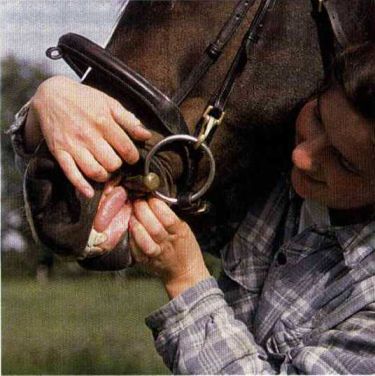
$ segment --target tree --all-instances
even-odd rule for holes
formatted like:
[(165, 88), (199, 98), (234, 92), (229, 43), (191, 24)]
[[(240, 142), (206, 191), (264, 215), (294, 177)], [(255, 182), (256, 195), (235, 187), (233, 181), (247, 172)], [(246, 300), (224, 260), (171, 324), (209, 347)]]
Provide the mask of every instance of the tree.
[[(39, 65), (33, 65), (25, 61), (19, 60), (13, 56), (9, 56), (1, 61), (1, 86), (2, 90), (1, 105), (1, 151), (1, 168), (2, 182), (1, 191), (2, 197), (1, 228), (2, 250), (6, 251), (11, 249), (16, 250), (23, 245), (27, 253), (31, 252), (34, 247), (25, 218), (23, 209), (22, 192), (22, 177), (15, 167), (14, 156), (9, 136), (5, 134), (6, 130), (13, 121), (15, 113), (29, 100), (41, 82), (51, 75)], [(31, 264), (29, 260), (35, 259), (35, 257), (28, 257), (23, 254), (22, 258), (27, 259), (22, 265), (23, 272), (30, 274), (34, 272), (30, 269)], [(7, 257), (3, 257), (3, 271), (5, 271), (9, 260), (8, 253)], [(21, 256), (12, 252), (12, 258), (20, 260)], [(26, 266), (29, 270), (23, 270)]]

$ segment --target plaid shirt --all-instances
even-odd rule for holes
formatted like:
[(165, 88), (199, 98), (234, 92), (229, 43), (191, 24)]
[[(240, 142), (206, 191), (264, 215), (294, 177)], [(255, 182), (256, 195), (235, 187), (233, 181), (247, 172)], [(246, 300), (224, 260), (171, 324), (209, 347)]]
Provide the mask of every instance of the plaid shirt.
[(290, 198), (288, 184), (281, 182), (269, 196), (262, 199), (247, 215), (231, 243), (222, 252), (224, 275), (217, 283), (212, 277), (189, 289), (146, 319), (147, 325), (152, 329), (157, 350), (174, 374), (273, 374), (277, 373), (294, 374), (366, 374), (375, 372), (375, 222), (371, 221), (358, 225), (339, 227), (324, 227), (312, 226), (297, 234), (300, 205)]

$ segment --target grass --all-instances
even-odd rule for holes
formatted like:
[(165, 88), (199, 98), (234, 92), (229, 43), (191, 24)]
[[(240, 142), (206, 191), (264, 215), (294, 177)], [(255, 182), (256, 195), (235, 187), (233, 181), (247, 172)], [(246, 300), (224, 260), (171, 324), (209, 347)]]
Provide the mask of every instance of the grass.
[(165, 374), (170, 373), (154, 349), (151, 333), (144, 323), (144, 318), (167, 301), (167, 297), (159, 283), (152, 279), (116, 279), (100, 275), (93, 278), (84, 278), (73, 280), (54, 280), (45, 285), (41, 285), (34, 281), (8, 279), (2, 282), (2, 374)]

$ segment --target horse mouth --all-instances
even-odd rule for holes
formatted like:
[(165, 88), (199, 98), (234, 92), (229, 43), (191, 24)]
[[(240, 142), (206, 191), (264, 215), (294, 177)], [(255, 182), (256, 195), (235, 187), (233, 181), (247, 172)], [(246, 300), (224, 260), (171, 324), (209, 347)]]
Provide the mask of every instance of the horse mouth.
[(89, 240), (90, 246), (95, 248), (98, 253), (104, 253), (110, 251), (116, 247), (120, 240), (124, 238), (127, 234), (129, 220), (132, 212), (132, 199), (130, 199), (126, 188), (122, 186), (117, 178), (115, 181), (109, 181), (106, 185), (99, 203), (98, 209), (94, 219), (93, 225)]

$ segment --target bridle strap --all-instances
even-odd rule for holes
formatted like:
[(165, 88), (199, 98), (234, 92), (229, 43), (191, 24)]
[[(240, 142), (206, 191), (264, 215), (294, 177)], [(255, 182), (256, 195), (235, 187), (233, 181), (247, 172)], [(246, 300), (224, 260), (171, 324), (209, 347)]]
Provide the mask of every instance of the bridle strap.
[(343, 49), (348, 45), (349, 41), (348, 37), (345, 32), (340, 21), (339, 15), (337, 11), (336, 5), (329, 0), (324, 0), (323, 2), (323, 6), (325, 9), (328, 15), (332, 29), (333, 33), (340, 48)]
[[(242, 40), (241, 44), (224, 79), (222, 85), (218, 88), (209, 101), (205, 110), (200, 120), (195, 128), (194, 134), (198, 140), (196, 147), (204, 142), (209, 145), (217, 128), (217, 125), (220, 124), (225, 114), (224, 109), (231, 94), (236, 80), (243, 70), (249, 58), (251, 49), (258, 40), (269, 10), (273, 8), (276, 0), (262, 0), (250, 25)], [(194, 169), (195, 171), (202, 156), (201, 153), (196, 153), (191, 168), (192, 173), (189, 175), (194, 177)], [(186, 186), (188, 192), (194, 183), (193, 179), (188, 178)], [(181, 195), (180, 202), (185, 198)], [(185, 197), (189, 198), (188, 193)]]
[(251, 6), (254, 4), (255, 0), (240, 0), (237, 4), (230, 16), (221, 29), (214, 42), (210, 43), (204, 52), (199, 62), (195, 66), (186, 79), (182, 83), (179, 88), (172, 97), (172, 99), (178, 106), (182, 103), (203, 77), (207, 73), (209, 69), (218, 59), (222, 53), (223, 50), (234, 34), (238, 29)]
[(336, 55), (336, 51), (344, 49), (348, 44), (349, 42), (341, 23), (335, 6), (330, 0), (311, 0), (312, 6), (312, 16), (316, 23), (320, 48), (325, 76), (326, 78), (330, 77), (333, 61)]
[(256, 44), (259, 39), (260, 33), (262, 31), (267, 13), (273, 7), (276, 0), (262, 0), (248, 30), (243, 38), (241, 44), (220, 88), (214, 95), (210, 102), (214, 108), (222, 113), (223, 112), (230, 95), (232, 91), (236, 80), (243, 70), (250, 56), (252, 47)]
[(326, 10), (322, 7), (322, 3), (318, 0), (312, 0), (312, 12), (311, 14), (316, 24), (321, 55), (324, 72), (324, 75), (327, 79), (330, 75), (332, 65), (335, 53), (335, 48), (334, 35), (331, 27), (329, 18)]
[[(263, 29), (264, 24), (269, 11), (274, 7), (276, 0), (262, 0), (258, 8), (249, 28), (243, 38), (240, 46), (224, 79), (221, 86), (218, 88), (209, 101), (206, 109), (200, 121), (197, 125), (195, 131), (196, 137), (200, 133), (202, 133), (202, 127), (207, 126), (205, 118), (215, 123), (215, 119), (219, 123), (221, 122), (225, 114), (224, 110), (235, 84), (236, 80), (249, 60), (252, 48), (257, 42)], [(214, 125), (204, 139), (207, 144), (211, 141), (217, 127)]]

